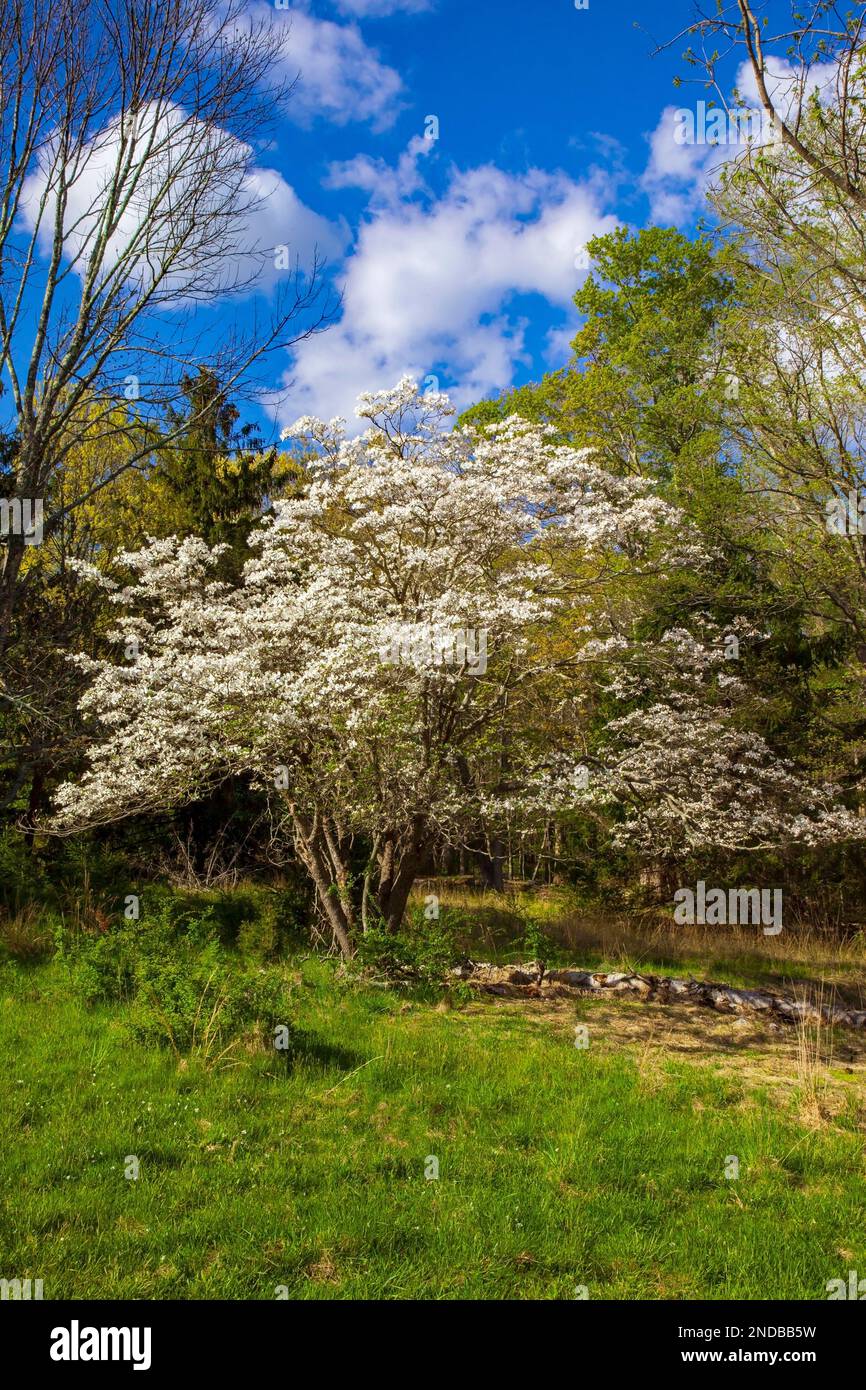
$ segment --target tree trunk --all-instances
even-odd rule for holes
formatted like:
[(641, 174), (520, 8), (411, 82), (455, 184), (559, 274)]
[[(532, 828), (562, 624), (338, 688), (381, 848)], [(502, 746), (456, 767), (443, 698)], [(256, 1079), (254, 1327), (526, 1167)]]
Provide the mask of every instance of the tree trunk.
[(24, 840), (29, 850), (33, 850), (37, 820), (46, 803), (45, 792), (45, 778), (43, 770), (38, 767), (33, 770), (23, 833)]
[(427, 825), (423, 817), (415, 815), (411, 825), (400, 834), (393, 830), (385, 833), (380, 854), (380, 874), (378, 896), (379, 912), (388, 932), (397, 932), (401, 927), (410, 893), (422, 865), (427, 847)]
[(313, 880), (321, 908), (331, 928), (341, 953), (346, 959), (352, 955), (354, 950), (352, 939), (354, 920), (351, 903), (341, 894), (336, 870), (331, 858), (318, 812), (311, 820), (303, 817), (295, 808), (291, 808), (296, 847), (299, 857)]
[(20, 570), (24, 555), (25, 544), (23, 536), (9, 534), (6, 538), (6, 543), (3, 568), (0, 577), (0, 657), (4, 654), (8, 647), (11, 635)]
[(553, 860), (551, 878), (551, 883), (556, 886), (562, 885), (565, 880), (562, 865), (564, 850), (562, 828), (557, 822), (553, 824)]
[(471, 848), (486, 887), (500, 893), (504, 891), (504, 874), (505, 848), (502, 840), (497, 837), (483, 841), (476, 841)]
[[(368, 931), (371, 924), (370, 908), (372, 904), (387, 932), (396, 933), (402, 925), (410, 893), (418, 875), (427, 860), (427, 822), (422, 816), (416, 816), (410, 826), (385, 832), (375, 842), (356, 902), (353, 897), (349, 854), (346, 839), (333, 819), (317, 811), (311, 817), (292, 804), (290, 808), (297, 854), (316, 886), (318, 901), (344, 957), (354, 955), (356, 930)], [(374, 891), (371, 887), (374, 864), (378, 864), (378, 882)]]

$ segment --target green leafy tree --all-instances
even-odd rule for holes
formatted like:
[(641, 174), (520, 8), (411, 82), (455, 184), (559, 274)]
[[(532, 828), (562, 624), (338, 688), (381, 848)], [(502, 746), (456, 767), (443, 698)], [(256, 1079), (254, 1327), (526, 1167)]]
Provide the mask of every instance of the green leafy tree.
[(184, 378), (183, 387), (188, 412), (169, 411), (168, 424), (174, 438), (169, 446), (159, 451), (157, 482), (172, 501), (176, 533), (200, 535), (209, 545), (226, 544), (231, 548), (231, 567), (237, 570), (247, 554), (246, 541), (253, 520), (262, 513), (273, 487), (279, 454), (275, 447), (265, 450), (256, 427), (249, 423), (239, 425), (240, 411), (225, 395), (212, 371), (201, 367), (195, 377)]
[(723, 260), (705, 237), (691, 240), (674, 230), (653, 227), (633, 235), (622, 228), (587, 243), (595, 268), (573, 298), (585, 321), (572, 343), (572, 358), (566, 366), (529, 385), (472, 408), (464, 418), (482, 421), (516, 413), (553, 425), (569, 442), (595, 448), (609, 471), (673, 480), (718, 459), (724, 438), (724, 401), (730, 386), (725, 373), (719, 327), (725, 308), (732, 302), (736, 288)]

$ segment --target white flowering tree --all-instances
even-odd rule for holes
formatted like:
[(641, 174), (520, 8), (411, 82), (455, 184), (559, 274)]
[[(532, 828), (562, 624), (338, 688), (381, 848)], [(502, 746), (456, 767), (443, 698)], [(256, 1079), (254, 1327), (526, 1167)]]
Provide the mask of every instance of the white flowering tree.
[(700, 614), (692, 618), (693, 632), (680, 627), (665, 632), (658, 642), (636, 649), (620, 639), (593, 645), (596, 652), (611, 656), (614, 672), (607, 691), (628, 711), (610, 720), (604, 728), (590, 799), (598, 806), (626, 811), (613, 830), (613, 842), (651, 858), (673, 860), (698, 851), (745, 852), (862, 840), (866, 835), (866, 820), (848, 811), (840, 801), (839, 787), (829, 784), (812, 785), (792, 763), (777, 755), (753, 727), (755, 697), (737, 673), (741, 648), (764, 637), (740, 618), (724, 632)]
[[(214, 577), (218, 554), (198, 539), (160, 541), (125, 559), (135, 580), (112, 596), (124, 613), (117, 635), (125, 657), (117, 664), (78, 658), (94, 677), (82, 706), (94, 723), (94, 742), (86, 771), (59, 791), (56, 827), (68, 831), (192, 799), (225, 774), (250, 776), (270, 794), (276, 831), (289, 830), (340, 948), (349, 954), (356, 933), (374, 921), (398, 928), (414, 880), (436, 842), (460, 834), (468, 819), (504, 804), (547, 815), (555, 802), (572, 805), (581, 791), (579, 746), (552, 751), (550, 711), (562, 702), (587, 637), (584, 619), (606, 588), (645, 563), (676, 515), (643, 480), (613, 478), (596, 467), (584, 451), (552, 446), (545, 430), (515, 418), (481, 431), (452, 427), (450, 403), (404, 379), (392, 390), (360, 398), (357, 414), (368, 423), (360, 438), (347, 437), (342, 421), (299, 420), (289, 432), (311, 460), (302, 495), (280, 502), (252, 539), (256, 550), (239, 587), (229, 588)], [(364, 873), (351, 875), (361, 845), (368, 856)]]
[[(276, 839), (290, 838), (316, 889), (320, 906), (344, 954), (371, 923), (399, 929), (413, 883), (437, 843), (466, 843), (467, 827), (498, 816), (537, 827), (561, 810), (627, 808), (617, 835), (647, 854), (850, 838), (860, 824), (835, 806), (832, 788), (813, 790), (736, 720), (740, 685), (707, 633), (674, 632), (636, 645), (620, 633), (636, 619), (635, 579), (701, 553), (679, 534), (683, 519), (642, 480), (612, 478), (584, 452), (553, 445), (544, 429), (515, 418), (485, 429), (451, 428), (449, 401), (404, 379), (394, 389), (360, 398), (358, 412), (368, 428), (350, 439), (342, 421), (299, 420), (290, 431), (307, 456), (307, 480), (298, 496), (279, 502), (252, 538), (254, 555), (234, 588), (215, 577), (220, 553), (197, 538), (160, 540), (125, 558), (134, 582), (112, 594), (122, 612), (119, 663), (76, 659), (93, 677), (82, 706), (94, 724), (94, 741), (83, 776), (59, 790), (55, 828), (67, 832), (192, 800), (227, 775), (246, 776), (268, 792)], [(594, 751), (584, 741), (594, 720), (580, 699), (595, 671), (616, 668), (609, 693), (623, 704)]]

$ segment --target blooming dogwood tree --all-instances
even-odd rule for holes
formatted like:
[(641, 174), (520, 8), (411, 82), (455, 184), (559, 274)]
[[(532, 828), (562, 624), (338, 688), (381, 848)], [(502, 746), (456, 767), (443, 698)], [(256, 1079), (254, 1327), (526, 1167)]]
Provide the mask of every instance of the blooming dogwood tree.
[[(191, 799), (225, 774), (248, 775), (269, 792), (276, 830), (289, 830), (342, 952), (350, 953), (354, 935), (372, 920), (398, 928), (414, 881), (435, 842), (459, 832), (466, 819), (501, 801), (575, 804), (579, 749), (551, 757), (545, 711), (561, 695), (587, 638), (583, 624), (569, 619), (626, 569), (638, 567), (678, 515), (642, 480), (611, 477), (580, 450), (554, 446), (545, 430), (515, 417), (481, 431), (453, 427), (448, 399), (405, 378), (394, 389), (359, 398), (358, 414), (369, 425), (358, 438), (348, 438), (342, 421), (300, 420), (287, 432), (305, 447), (309, 479), (299, 496), (279, 502), (251, 540), (256, 550), (237, 588), (219, 582), (214, 571), (220, 553), (196, 539), (158, 541), (125, 558), (135, 581), (112, 595), (125, 614), (117, 634), (127, 659), (119, 664), (76, 658), (94, 676), (82, 706), (94, 720), (96, 737), (85, 773), (58, 793), (57, 828), (71, 830)], [(361, 844), (368, 856), (364, 873), (351, 874)]]
[[(642, 480), (612, 477), (584, 451), (554, 445), (545, 429), (515, 417), (481, 430), (451, 427), (448, 399), (404, 379), (394, 389), (359, 398), (358, 413), (369, 425), (358, 438), (347, 437), (343, 421), (300, 420), (290, 431), (307, 456), (307, 481), (297, 496), (279, 502), (250, 539), (254, 553), (236, 587), (216, 578), (220, 551), (197, 538), (160, 540), (125, 558), (135, 580), (111, 595), (122, 609), (122, 664), (76, 658), (94, 677), (82, 704), (97, 726), (87, 771), (59, 791), (56, 828), (70, 830), (190, 800), (227, 775), (247, 776), (269, 793), (275, 836), (292, 839), (340, 948), (347, 955), (358, 932), (375, 922), (398, 929), (414, 882), (435, 844), (465, 842), (465, 826), (502, 814), (536, 826), (563, 808), (627, 806), (629, 817), (616, 833), (646, 852), (837, 838), (855, 833), (853, 818), (833, 808), (832, 788), (813, 792), (754, 735), (736, 728), (733, 680), (705, 633), (673, 632), (635, 647), (609, 622), (622, 583), (660, 563), (699, 559), (700, 550), (679, 534), (683, 519)], [(583, 671), (616, 666), (611, 692), (627, 711), (609, 723), (588, 782), (576, 689)]]
[(748, 727), (741, 713), (750, 693), (744, 681), (732, 673), (731, 648), (762, 637), (740, 618), (724, 633), (700, 615), (693, 619), (694, 633), (680, 627), (664, 633), (659, 642), (636, 651), (624, 643), (596, 644), (612, 652), (614, 671), (608, 692), (630, 709), (606, 725), (591, 797), (597, 805), (625, 808), (626, 816), (614, 828), (613, 841), (649, 856), (673, 859), (695, 851), (757, 851), (791, 845), (811, 846), (866, 838), (866, 822), (840, 804), (838, 786), (809, 784), (791, 763), (775, 754), (761, 735)]

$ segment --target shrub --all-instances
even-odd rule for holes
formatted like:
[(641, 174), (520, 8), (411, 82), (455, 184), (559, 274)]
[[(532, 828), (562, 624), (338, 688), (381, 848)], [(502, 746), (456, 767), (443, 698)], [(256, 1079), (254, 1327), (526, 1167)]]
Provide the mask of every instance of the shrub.
[(310, 907), (307, 894), (292, 886), (270, 891), (256, 903), (254, 912), (240, 923), (237, 933), (237, 946), (242, 953), (264, 961), (273, 961), (286, 951), (291, 944), (309, 935)]
[(258, 1034), (259, 1042), (279, 1024), (288, 1024), (285, 985), (277, 972), (246, 967), (220, 940), (219, 926), (212, 908), (190, 917), (182, 902), (168, 900), (154, 913), (145, 912), (140, 922), (124, 922), (99, 934), (77, 939), (68, 954), (69, 974), (78, 993), (89, 1003), (120, 1000), (131, 1004), (127, 1022), (138, 1041), (168, 1045), (179, 1055), (194, 1053), (206, 1061), (216, 1062), (243, 1038)]
[(283, 982), (270, 971), (245, 972), (230, 963), (215, 959), (206, 951), (189, 969), (189, 962), (170, 958), (159, 961), (144, 959), (136, 973), (136, 995), (129, 1018), (134, 1037), (145, 1043), (168, 1044), (178, 1056), (195, 1053), (206, 1061), (217, 1062), (243, 1038), (264, 1046), (278, 1024), (287, 1024)]
[(524, 926), (524, 930), (519, 942), (521, 952), (527, 961), (534, 961), (544, 968), (549, 957), (551, 949), (551, 939), (543, 923), (533, 918), (526, 918)]
[(368, 929), (358, 943), (355, 960), (359, 966), (373, 971), (394, 984), (420, 984), (427, 987), (440, 988), (445, 984), (448, 970), (466, 957), (459, 942), (465, 923), (457, 913), (442, 912), (438, 919), (426, 920), (422, 909), (416, 909), (400, 933), (391, 933), (378, 926)]

